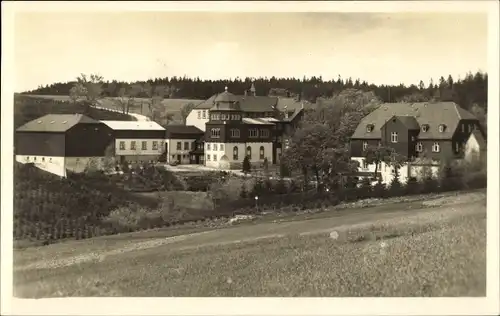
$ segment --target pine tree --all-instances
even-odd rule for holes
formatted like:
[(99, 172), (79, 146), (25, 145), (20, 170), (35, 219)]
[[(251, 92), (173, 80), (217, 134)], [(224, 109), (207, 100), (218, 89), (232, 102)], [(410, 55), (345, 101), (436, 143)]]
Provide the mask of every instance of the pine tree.
[(251, 166), (249, 156), (245, 156), (243, 161), (242, 172), (246, 174), (250, 173), (251, 169)]

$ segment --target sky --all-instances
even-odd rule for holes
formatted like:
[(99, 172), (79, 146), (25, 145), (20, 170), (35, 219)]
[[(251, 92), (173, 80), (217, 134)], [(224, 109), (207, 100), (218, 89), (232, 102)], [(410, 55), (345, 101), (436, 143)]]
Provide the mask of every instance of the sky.
[(33, 89), (41, 85), (74, 80), (80, 73), (99, 73), (107, 80), (133, 81), (159, 77), (184, 76), (214, 79), (257, 77), (298, 77), (322, 76), (325, 81), (339, 76), (357, 78), (378, 84), (418, 84), (422, 79), (427, 85), (431, 77), (436, 81), (440, 76), (464, 77), (468, 71), (487, 70), (487, 15), (480, 13), (342, 13), (338, 12), (292, 13), (141, 12), (28, 12), (16, 13), (14, 23), (15, 88), (17, 92)]

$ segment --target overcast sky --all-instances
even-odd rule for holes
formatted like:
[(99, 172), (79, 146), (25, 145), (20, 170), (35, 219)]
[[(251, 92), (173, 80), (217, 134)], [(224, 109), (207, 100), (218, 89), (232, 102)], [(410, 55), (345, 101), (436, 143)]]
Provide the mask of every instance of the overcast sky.
[(15, 46), (16, 92), (35, 88), (39, 85), (72, 80), (80, 73), (100, 73), (107, 80), (133, 81), (174, 75), (216, 79), (242, 77), (287, 77), (320, 76), (324, 78), (351, 77), (379, 84), (417, 84), (422, 79), (427, 84), (432, 76), (435, 80), (442, 75), (464, 76), (467, 71), (487, 70), (487, 16), (479, 13), (393, 13), (389, 14), (371, 13), (208, 13), (136, 12), (114, 13), (18, 13), (15, 17)]

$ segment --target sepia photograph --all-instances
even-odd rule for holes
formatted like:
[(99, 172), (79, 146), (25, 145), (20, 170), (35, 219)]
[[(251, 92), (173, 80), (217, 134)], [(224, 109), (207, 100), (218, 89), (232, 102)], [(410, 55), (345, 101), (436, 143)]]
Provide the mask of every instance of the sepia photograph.
[[(162, 3), (140, 2), (95, 3), (95, 8), (48, 1), (10, 11), (9, 74), (2, 65), (2, 246), (9, 248), (9, 275), (12, 297), (19, 303), (58, 298), (127, 298), (129, 305), (139, 298), (254, 298), (254, 303), (240, 306), (259, 305), (259, 298), (484, 298), (498, 293), (498, 247), (491, 255), (487, 249), (492, 235), (498, 239), (498, 213), (491, 223), (490, 212), (498, 212), (498, 68), (492, 68), (492, 59), (498, 65), (498, 28), (498, 2), (457, 1), (432, 11), (431, 1), (408, 11), (417, 1), (366, 3), (328, 2), (326, 10), (314, 9), (315, 2), (262, 2), (200, 2), (172, 3), (162, 11)], [(403, 303), (398, 313), (408, 313)], [(496, 193), (486, 194), (492, 184)]]

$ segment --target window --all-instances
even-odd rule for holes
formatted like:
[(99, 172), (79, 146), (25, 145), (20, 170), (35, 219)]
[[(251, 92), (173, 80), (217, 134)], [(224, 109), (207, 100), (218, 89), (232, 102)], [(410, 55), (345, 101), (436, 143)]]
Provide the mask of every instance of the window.
[(432, 147), (432, 151), (435, 152), (440, 152), (440, 148), (439, 143), (434, 143)]
[(423, 146), (421, 142), (420, 142), (416, 144), (415, 148), (416, 152), (422, 152), (423, 148)]
[(45, 158), (43, 156), (42, 158), (42, 162), (45, 162)]
[(248, 146), (247, 149), (247, 155), (250, 159), (251, 157), (252, 151), (250, 146)]
[(154, 150), (158, 150), (158, 141), (153, 141), (152, 144), (152, 149)]
[(49, 162), (51, 163), (52, 162), (52, 158), (49, 158)]
[(397, 143), (398, 141), (398, 133), (396, 132), (392, 132), (391, 135), (391, 142), (393, 143)]
[(269, 137), (269, 130), (265, 129), (261, 129), (260, 132), (260, 136), (261, 138), (265, 138)]
[(254, 138), (258, 137), (258, 130), (256, 129), (249, 129), (249, 136), (250, 138)]
[(230, 130), (231, 136), (231, 137), (235, 138), (239, 138), (240, 136), (240, 130), (238, 129), (232, 129)]
[(368, 146), (368, 144), (365, 140), (363, 143), (363, 150), (366, 150)]
[(206, 119), (207, 117), (207, 111), (205, 110), (203, 110), (203, 119)]
[(125, 142), (124, 141), (120, 141), (119, 146), (120, 150), (125, 150)]
[(224, 145), (222, 144), (220, 144), (220, 148), (219, 146), (220, 151), (224, 151)]
[(233, 160), (238, 160), (238, 148), (239, 147), (235, 146), (233, 148)]
[(147, 141), (142, 141), (142, 150), (147, 150)]
[(201, 111), (197, 111), (197, 118), (200, 119), (201, 119)]
[(206, 156), (206, 160), (208, 161), (212, 160), (209, 158), (211, 157), (208, 153)]
[(442, 124), (440, 124), (438, 128), (439, 132), (442, 132), (440, 133), (444, 132), (445, 128), (446, 127)]
[(265, 156), (264, 148), (262, 145), (260, 148), (260, 159), (263, 160)]
[(211, 137), (214, 138), (220, 138), (220, 128), (212, 128), (211, 131)]
[(206, 143), (208, 144), (206, 146), (207, 150), (211, 150), (211, 147), (210, 143)]
[(373, 129), (373, 125), (369, 124), (368, 126), (367, 124), (366, 131), (367, 133), (371, 133)]
[(428, 131), (428, 127), (430, 127), (426, 124), (422, 125), (422, 132), (427, 132)]
[(176, 145), (176, 149), (179, 150), (183, 149), (182, 148), (182, 144), (179, 140)]
[(189, 150), (189, 142), (184, 142), (184, 150)]
[(28, 156), (24, 158), (26, 159), (24, 160), (29, 161), (29, 158), (31, 157)]
[(213, 150), (216, 151), (218, 150), (218, 148), (217, 144), (213, 144)]
[(136, 150), (136, 141), (131, 141), (131, 150)]
[(458, 153), (460, 149), (460, 146), (458, 142), (456, 142), (455, 145), (455, 151)]
[(215, 114), (216, 120), (220, 120), (220, 114), (216, 114), (216, 116)]
[(366, 169), (368, 168), (368, 164), (364, 158), (363, 160), (363, 167), (361, 168)]
[(217, 161), (217, 156), (215, 153), (213, 156), (213, 161)]

